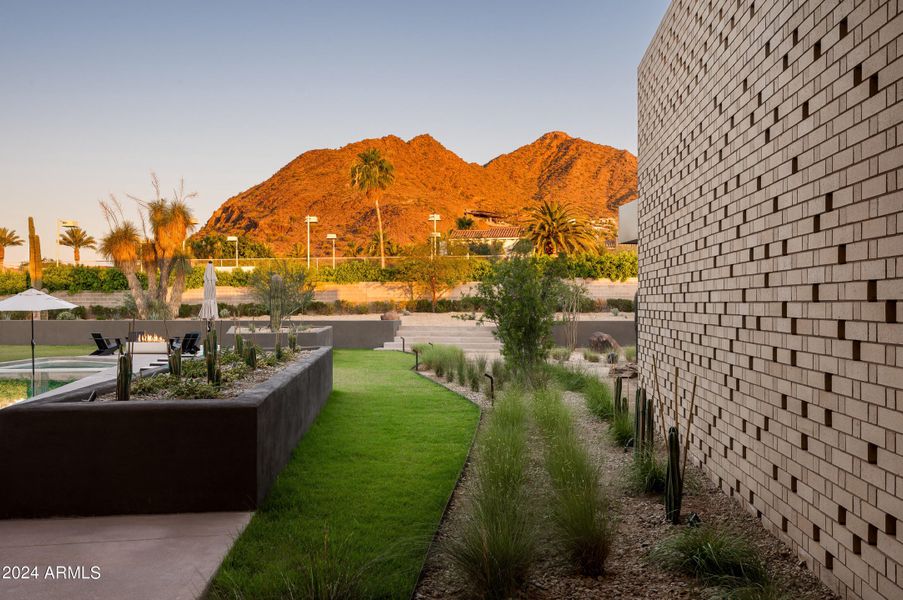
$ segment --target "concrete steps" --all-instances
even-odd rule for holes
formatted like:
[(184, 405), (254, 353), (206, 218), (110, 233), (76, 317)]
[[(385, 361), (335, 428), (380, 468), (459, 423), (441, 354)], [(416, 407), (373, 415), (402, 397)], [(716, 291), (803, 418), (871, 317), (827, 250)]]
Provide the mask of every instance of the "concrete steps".
[(435, 326), (423, 325), (401, 325), (393, 341), (387, 342), (379, 349), (386, 350), (405, 350), (410, 351), (415, 344), (423, 344), (450, 345), (460, 347), (466, 354), (483, 354), (489, 356), (499, 355), (500, 345), (494, 335), (494, 327), (488, 326), (479, 326), (463, 321), (460, 326), (439, 325)]

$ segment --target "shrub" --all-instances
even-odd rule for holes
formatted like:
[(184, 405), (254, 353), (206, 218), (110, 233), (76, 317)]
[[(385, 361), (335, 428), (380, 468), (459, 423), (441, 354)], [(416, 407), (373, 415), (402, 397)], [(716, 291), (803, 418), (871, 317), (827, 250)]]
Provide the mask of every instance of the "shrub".
[(56, 320), (75, 320), (79, 318), (72, 311), (64, 310), (56, 314)]
[(610, 309), (616, 309), (621, 312), (634, 312), (634, 305), (633, 300), (627, 299), (618, 299), (613, 298), (605, 300)]
[(625, 447), (633, 440), (634, 434), (634, 421), (628, 410), (619, 412), (615, 412), (610, 422), (610, 426), (608, 430), (609, 437), (616, 446)]
[(626, 485), (629, 491), (639, 494), (661, 494), (665, 491), (667, 462), (651, 449), (647, 449), (642, 451), (634, 453), (632, 461), (628, 465), (626, 471)]
[(696, 527), (685, 527), (676, 534), (665, 540), (653, 549), (651, 557), (655, 562), (668, 569), (700, 578), (708, 585), (723, 588), (739, 588), (754, 585), (764, 586), (769, 581), (764, 563), (757, 549), (740, 535), (723, 527), (703, 525)]
[(414, 346), (420, 354), (420, 361), (426, 368), (434, 371), (437, 376), (441, 377), (445, 376), (449, 380), (453, 380), (459, 368), (459, 365), (465, 360), (463, 352), (459, 347), (447, 345), (421, 345), (419, 344)]
[(592, 350), (588, 349), (584, 349), (582, 353), (584, 359), (588, 362), (596, 363), (600, 362), (601, 358), (600, 354)]
[(526, 487), (526, 472), (529, 459), (526, 430), (527, 422), (521, 391), (512, 389), (504, 393), (488, 416), (484, 427), (480, 434), (473, 466), (476, 476), (471, 496), (465, 507), (465, 513), (459, 531), (445, 542), (443, 551), (460, 578), (477, 597), (498, 599), (512, 597), (526, 579), (537, 549), (537, 533)]
[(569, 360), (571, 355), (571, 351), (567, 348), (561, 347), (553, 347), (550, 353), (552, 358), (557, 361), (562, 362)]
[(552, 520), (556, 529), (558, 539), (583, 574), (593, 576), (601, 574), (610, 551), (615, 531), (615, 524), (611, 515), (609, 498), (602, 490), (599, 474), (586, 449), (579, 441), (574, 430), (572, 414), (563, 404), (559, 390), (545, 388), (535, 392), (533, 398), (533, 415), (542, 433), (546, 444), (545, 465), (553, 485)]
[(26, 273), (21, 271), (7, 270), (0, 268), (0, 295), (11, 295), (19, 293), (26, 289)]
[(637, 354), (636, 350), (636, 346), (625, 346), (623, 349), (625, 360), (628, 362), (636, 362)]

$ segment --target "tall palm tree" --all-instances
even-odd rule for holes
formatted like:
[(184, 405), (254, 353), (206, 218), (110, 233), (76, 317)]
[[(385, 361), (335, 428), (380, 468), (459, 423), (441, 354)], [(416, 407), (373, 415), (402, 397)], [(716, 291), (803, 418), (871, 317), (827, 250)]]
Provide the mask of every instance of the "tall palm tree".
[(535, 254), (545, 254), (549, 255), (568, 254), (584, 251), (591, 251), (594, 247), (594, 238), (590, 229), (586, 222), (573, 216), (568, 206), (543, 200), (540, 205), (527, 211), (527, 224), (526, 229), (527, 237), (532, 241)]
[(15, 230), (8, 229), (4, 227), (0, 227), (0, 267), (2, 269), (5, 257), (5, 250), (7, 247), (20, 246), (25, 242), (16, 234)]
[(381, 268), (385, 268), (385, 251), (383, 239), (383, 229), (379, 201), (381, 195), (394, 181), (394, 166), (382, 156), (379, 150), (375, 148), (371, 148), (359, 154), (357, 160), (351, 170), (351, 184), (363, 193), (367, 199), (375, 202), (378, 225), (378, 233), (380, 241), (380, 252)]
[(59, 243), (64, 246), (73, 248), (74, 256), (74, 261), (76, 265), (80, 264), (80, 249), (85, 248), (96, 249), (96, 240), (81, 228), (76, 226), (68, 229), (60, 237)]

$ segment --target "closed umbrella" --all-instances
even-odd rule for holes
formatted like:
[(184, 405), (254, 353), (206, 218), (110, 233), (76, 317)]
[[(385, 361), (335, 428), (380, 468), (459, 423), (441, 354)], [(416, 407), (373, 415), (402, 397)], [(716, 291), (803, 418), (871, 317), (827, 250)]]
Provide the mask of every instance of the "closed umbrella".
[(199, 317), (210, 322), (218, 317), (218, 308), (216, 298), (216, 288), (217, 278), (212, 261), (208, 261), (204, 274), (204, 297)]
[(33, 288), (27, 290), (0, 302), (0, 312), (31, 312), (31, 340), (32, 362), (32, 389), (34, 389), (35, 375), (35, 346), (34, 321), (34, 312), (38, 312), (50, 310), (72, 309), (78, 306), (57, 298)]

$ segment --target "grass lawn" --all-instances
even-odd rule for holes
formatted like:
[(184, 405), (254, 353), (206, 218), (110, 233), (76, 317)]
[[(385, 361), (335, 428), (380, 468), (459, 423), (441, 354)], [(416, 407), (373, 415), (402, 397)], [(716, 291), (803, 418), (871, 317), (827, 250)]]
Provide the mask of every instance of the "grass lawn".
[(334, 390), (329, 401), (296, 450), (265, 501), (222, 564), (211, 589), (212, 598), (270, 599), (307, 597), (306, 587), (312, 579), (327, 583), (342, 579), (362, 582), (366, 597), (408, 598), (443, 509), (465, 459), (479, 417), (477, 408), (466, 400), (410, 371), (414, 357), (400, 353), (359, 350), (337, 350), (334, 354)]
[[(77, 356), (89, 354), (97, 349), (95, 345), (50, 346), (36, 345), (36, 357)], [(31, 348), (29, 343), (24, 345), (0, 345), (0, 362), (31, 358)]]

